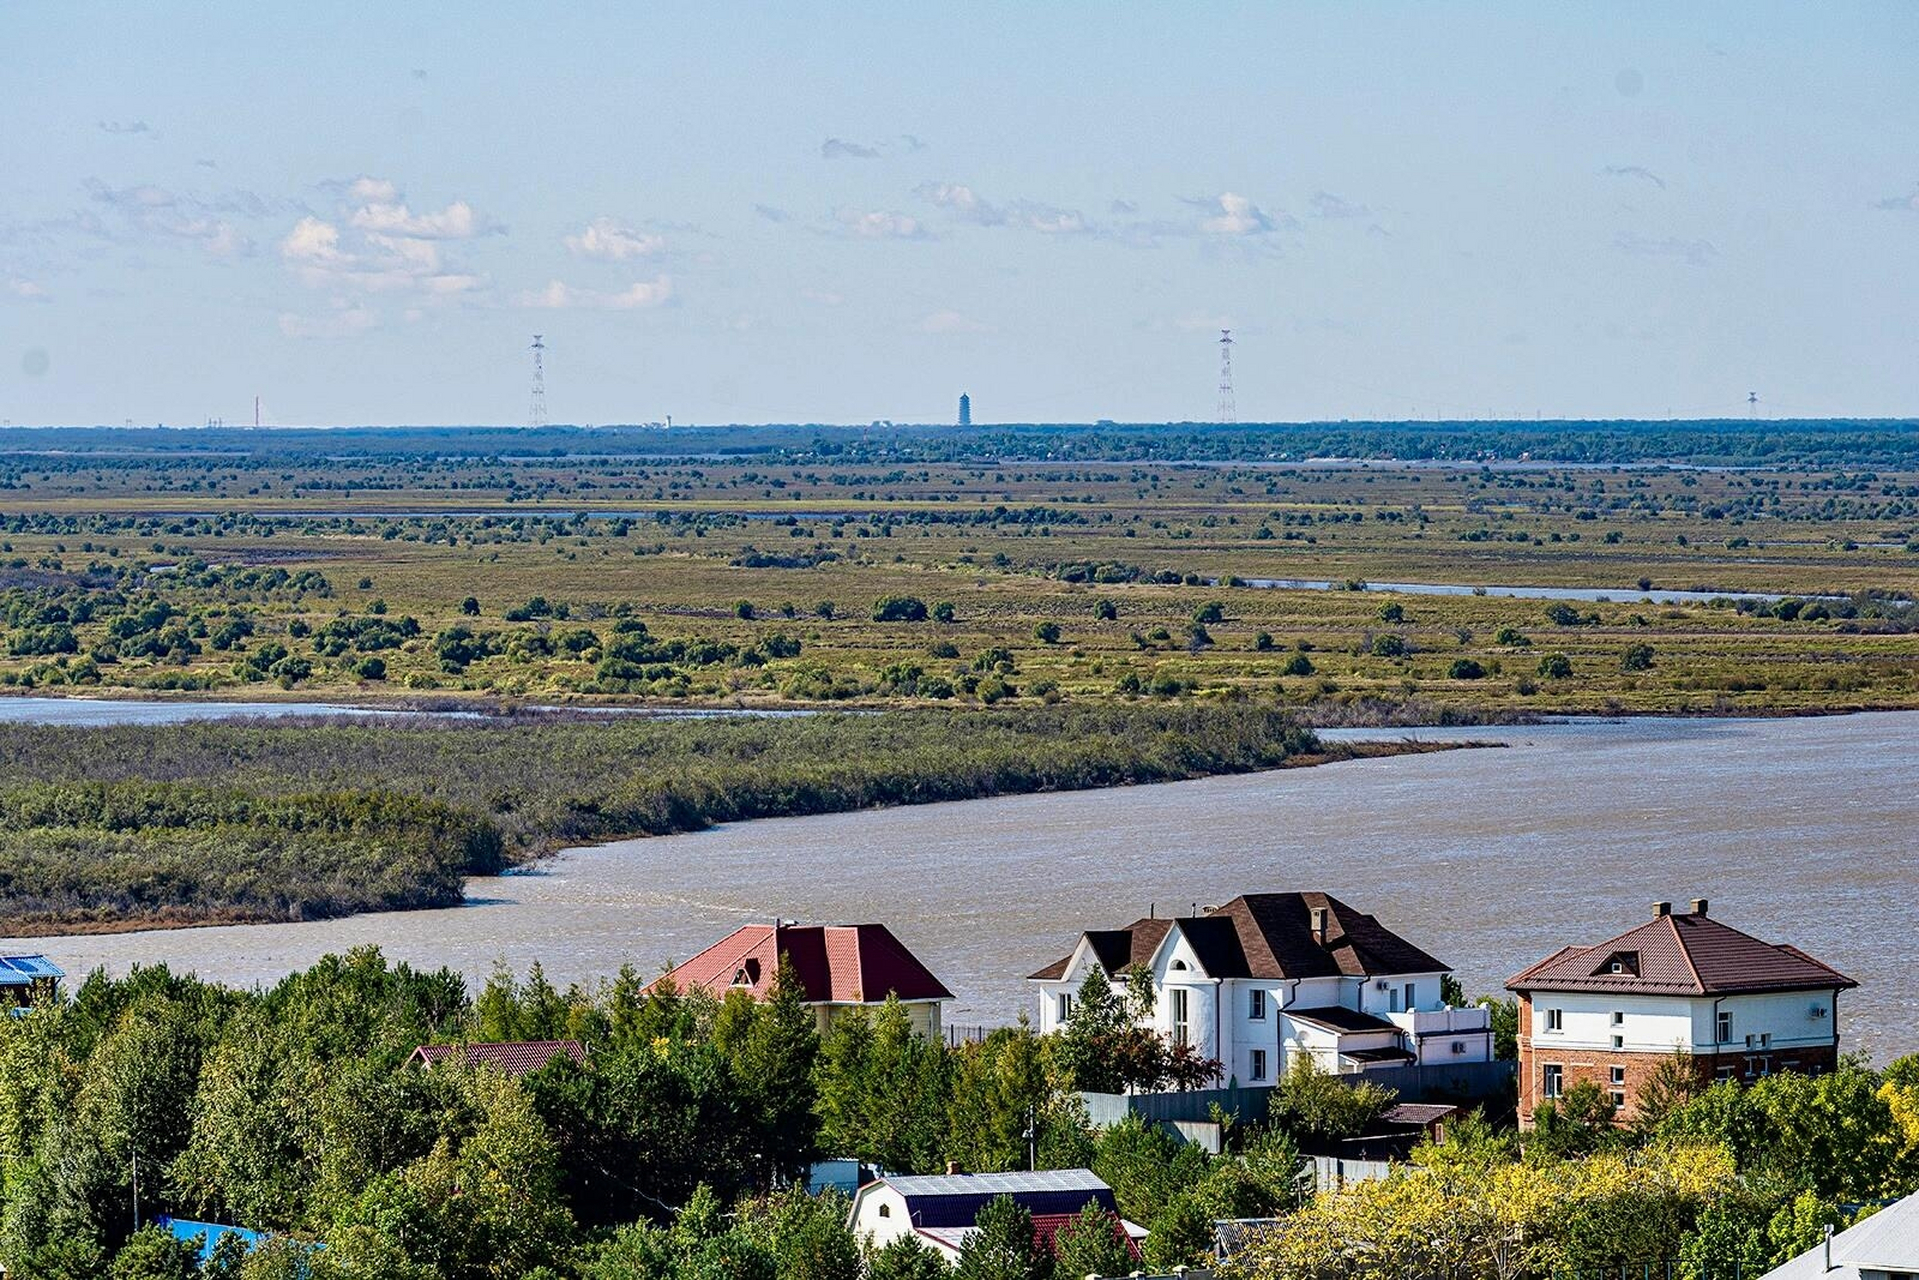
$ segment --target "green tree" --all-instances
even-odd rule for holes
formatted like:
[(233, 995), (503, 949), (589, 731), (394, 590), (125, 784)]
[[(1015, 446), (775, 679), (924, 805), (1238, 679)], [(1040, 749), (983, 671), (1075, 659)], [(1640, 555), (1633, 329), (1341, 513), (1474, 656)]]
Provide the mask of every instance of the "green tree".
[(179, 1240), (160, 1227), (148, 1226), (134, 1233), (115, 1255), (110, 1272), (111, 1280), (191, 1280), (199, 1275), (199, 1248), (196, 1242)]
[(1076, 1280), (1088, 1276), (1115, 1277), (1125, 1275), (1135, 1269), (1136, 1265), (1121, 1228), (1112, 1213), (1094, 1201), (1088, 1203), (1072, 1221), (1062, 1224), (1054, 1238), (1054, 1250), (1057, 1263), (1056, 1272), (1063, 1280)]
[(1037, 1244), (1032, 1214), (1008, 1196), (999, 1196), (989, 1201), (975, 1216), (975, 1230), (966, 1238), (959, 1255), (956, 1272), (958, 1280), (1051, 1280), (1053, 1273), (1052, 1256)]
[(949, 1280), (953, 1271), (938, 1253), (922, 1244), (912, 1236), (901, 1236), (866, 1255), (866, 1280)]
[(1301, 1140), (1333, 1140), (1356, 1136), (1376, 1120), (1396, 1101), (1397, 1092), (1369, 1081), (1349, 1084), (1346, 1078), (1325, 1071), (1307, 1054), (1296, 1054), (1269, 1101), (1269, 1117), (1273, 1123)]

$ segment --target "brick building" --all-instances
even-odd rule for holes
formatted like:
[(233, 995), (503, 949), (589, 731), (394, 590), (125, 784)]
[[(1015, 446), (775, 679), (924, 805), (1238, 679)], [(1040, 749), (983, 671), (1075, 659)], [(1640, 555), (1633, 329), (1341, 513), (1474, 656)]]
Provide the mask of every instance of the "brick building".
[(1707, 900), (1696, 899), (1688, 911), (1675, 913), (1667, 902), (1655, 903), (1651, 920), (1597, 945), (1566, 947), (1511, 979), (1506, 986), (1518, 996), (1519, 1123), (1530, 1127), (1536, 1107), (1586, 1080), (1607, 1092), (1620, 1119), (1630, 1119), (1649, 1076), (1677, 1052), (1687, 1056), (1699, 1081), (1753, 1080), (1782, 1070), (1817, 1073), (1835, 1068), (1839, 1055), (1838, 994), (1857, 983), (1790, 945), (1767, 943), (1708, 917)]

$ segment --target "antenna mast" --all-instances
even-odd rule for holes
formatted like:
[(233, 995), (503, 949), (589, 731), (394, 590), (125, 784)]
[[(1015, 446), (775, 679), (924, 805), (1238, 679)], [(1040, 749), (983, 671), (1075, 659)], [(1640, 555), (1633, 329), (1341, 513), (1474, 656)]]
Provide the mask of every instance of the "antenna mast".
[(1231, 350), (1233, 343), (1229, 329), (1222, 329), (1219, 341), (1221, 354), (1221, 367), (1218, 392), (1217, 421), (1222, 424), (1233, 424), (1236, 420), (1235, 398), (1232, 379)]
[(536, 428), (545, 426), (547, 422), (543, 368), (543, 353), (545, 349), (543, 335), (535, 334), (531, 346), (533, 361), (529, 416), (529, 426)]

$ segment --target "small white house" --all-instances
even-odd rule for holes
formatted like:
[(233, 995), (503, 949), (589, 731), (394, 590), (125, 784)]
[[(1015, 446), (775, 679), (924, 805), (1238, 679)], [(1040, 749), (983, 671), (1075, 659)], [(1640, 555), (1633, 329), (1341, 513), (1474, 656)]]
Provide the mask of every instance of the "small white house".
[(1223, 1063), (1222, 1078), (1244, 1085), (1275, 1084), (1296, 1056), (1307, 1056), (1328, 1072), (1349, 1073), (1416, 1063), (1488, 1062), (1493, 1056), (1488, 1012), (1481, 1007), (1453, 1008), (1444, 1003), (1440, 986), (1450, 967), (1349, 905), (1322, 893), (1249, 894), (1190, 918), (1144, 918), (1122, 929), (1086, 931), (1068, 956), (1029, 976), (1039, 995), (1038, 1029), (1043, 1033), (1061, 1029), (1070, 1017), (1075, 996), (1095, 965), (1117, 984), (1136, 965), (1151, 975), (1155, 1001), (1146, 1023), (1162, 1035)]
[(1877, 1211), (1856, 1224), (1766, 1273), (1758, 1280), (1901, 1280), (1919, 1273), (1919, 1195), (1907, 1197)]
[(1135, 1257), (1146, 1230), (1120, 1217), (1111, 1187), (1088, 1169), (1054, 1171), (886, 1177), (864, 1185), (856, 1193), (849, 1215), (848, 1229), (866, 1246), (875, 1250), (910, 1235), (951, 1262), (956, 1261), (982, 1207), (1001, 1195), (1012, 1198), (1033, 1216), (1036, 1242), (1050, 1250), (1055, 1233), (1093, 1203), (1108, 1214), (1116, 1235), (1123, 1235)]

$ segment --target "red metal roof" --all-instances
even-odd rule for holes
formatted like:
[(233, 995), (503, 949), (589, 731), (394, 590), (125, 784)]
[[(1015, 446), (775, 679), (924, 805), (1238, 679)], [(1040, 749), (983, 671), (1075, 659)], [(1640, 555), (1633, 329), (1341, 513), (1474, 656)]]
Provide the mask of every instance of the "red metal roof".
[(1609, 940), (1590, 946), (1567, 946), (1512, 978), (1506, 985), (1513, 991), (1551, 990), (1668, 995), (1711, 995), (1749, 992), (1855, 988), (1857, 982), (1792, 946), (1764, 942), (1700, 913), (1662, 914)]
[(671, 970), (670, 977), (681, 990), (697, 988), (722, 998), (731, 989), (742, 989), (762, 999), (771, 991), (782, 953), (789, 958), (800, 979), (806, 1003), (881, 1003), (889, 993), (904, 1001), (951, 1000), (953, 994), (881, 923), (841, 926), (748, 924)]
[(586, 1055), (584, 1048), (578, 1041), (570, 1040), (518, 1042), (488, 1042), (459, 1045), (452, 1044), (426, 1045), (417, 1048), (411, 1060), (414, 1065), (430, 1066), (459, 1054), (467, 1066), (491, 1066), (510, 1076), (521, 1077), (543, 1068), (555, 1057), (563, 1054), (577, 1062), (584, 1062)]

